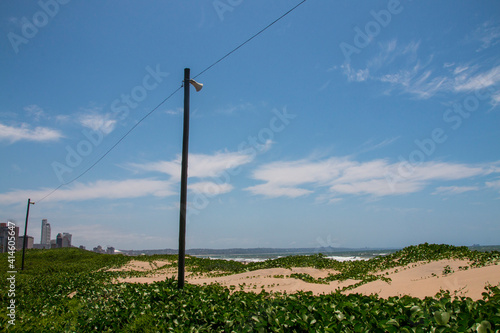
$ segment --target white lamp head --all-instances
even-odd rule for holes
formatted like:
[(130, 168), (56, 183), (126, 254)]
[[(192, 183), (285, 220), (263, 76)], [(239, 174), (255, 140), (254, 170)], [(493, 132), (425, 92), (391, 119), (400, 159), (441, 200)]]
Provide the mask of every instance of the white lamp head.
[(191, 83), (197, 92), (198, 92), (203, 88), (203, 84), (199, 83), (192, 79), (189, 82)]

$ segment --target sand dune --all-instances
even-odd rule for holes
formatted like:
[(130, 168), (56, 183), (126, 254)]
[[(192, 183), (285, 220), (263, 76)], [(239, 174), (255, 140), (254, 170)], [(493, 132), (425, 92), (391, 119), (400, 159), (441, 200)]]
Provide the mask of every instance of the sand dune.
[[(407, 266), (376, 273), (390, 278), (392, 282), (386, 282), (379, 280), (367, 283), (353, 289), (344, 291), (346, 293), (376, 294), (384, 298), (405, 295), (421, 298), (428, 296), (433, 296), (441, 290), (448, 290), (453, 295), (470, 297), (475, 300), (481, 299), (486, 285), (500, 285), (500, 265), (494, 265), (478, 268), (469, 268), (467, 261), (453, 260), (439, 260), (441, 261), (413, 263)], [(199, 285), (217, 283), (228, 287), (233, 286), (235, 290), (242, 290), (256, 292), (263, 290), (277, 292), (293, 293), (299, 291), (310, 291), (316, 294), (330, 293), (342, 288), (354, 285), (359, 280), (333, 281), (327, 284), (308, 283), (295, 278), (290, 278), (291, 273), (304, 273), (316, 278), (321, 278), (338, 272), (331, 270), (300, 267), (291, 269), (279, 268), (265, 269), (218, 277), (214, 277), (209, 274), (194, 274), (186, 271), (186, 282)], [(157, 269), (167, 264), (167, 261), (161, 261), (151, 263), (133, 260), (118, 270), (147, 272), (152, 271), (147, 276), (139, 277), (120, 278), (116, 282), (143, 283), (152, 283), (177, 275), (177, 270), (173, 267)]]
[(163, 266), (169, 263), (169, 261), (165, 260), (158, 260), (150, 262), (144, 261), (135, 260), (131, 260), (130, 262), (123, 266), (118, 268), (112, 268), (107, 271), (138, 271), (143, 272), (152, 270)]
[[(470, 297), (476, 300), (482, 298), (482, 294), (485, 290), (485, 286), (489, 284), (497, 286), (500, 282), (500, 265), (495, 265), (478, 268), (470, 268), (461, 271), (459, 267), (466, 267), (468, 262), (455, 260), (442, 260), (429, 263), (419, 264), (415, 267), (409, 267), (404, 270), (399, 269), (397, 273), (392, 272), (388, 275), (393, 280), (389, 283), (378, 280), (366, 284), (349, 291), (351, 293), (372, 294), (376, 294), (384, 298), (391, 296), (396, 296), (407, 295), (420, 298), (428, 296), (433, 296), (441, 290), (449, 290), (453, 295)], [(452, 272), (448, 274), (442, 274), (446, 266), (449, 266)]]

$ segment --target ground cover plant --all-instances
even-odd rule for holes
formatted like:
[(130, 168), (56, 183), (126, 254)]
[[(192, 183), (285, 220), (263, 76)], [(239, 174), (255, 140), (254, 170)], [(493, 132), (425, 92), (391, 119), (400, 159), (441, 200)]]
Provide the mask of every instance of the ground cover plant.
[[(500, 291), (497, 285), (485, 290), (482, 301), (463, 297), (452, 297), (449, 292), (444, 291), (435, 297), (429, 297), (423, 300), (406, 296), (383, 299), (375, 295), (365, 296), (356, 294), (346, 295), (339, 292), (316, 296), (309, 292), (290, 294), (269, 293), (264, 291), (253, 293), (215, 285), (196, 286), (187, 284), (184, 290), (178, 290), (176, 281), (172, 278), (150, 284), (111, 283), (118, 276), (132, 276), (138, 272), (110, 272), (105, 269), (126, 264), (131, 258), (119, 255), (103, 255), (77, 249), (27, 250), (25, 271), (16, 275), (16, 325), (7, 328), (6, 293), (1, 293), (0, 329), (15, 332), (118, 332), (377, 332), (500, 332)], [(340, 272), (321, 280), (299, 274), (295, 277), (318, 283), (327, 279), (346, 278), (377, 279), (376, 271), (407, 265), (416, 262), (455, 258), (468, 260), (472, 267), (497, 263), (500, 259), (500, 253), (472, 251), (466, 248), (445, 245), (424, 244), (417, 246), (411, 246), (390, 255), (365, 261), (339, 263), (322, 255), (286, 257), (247, 265), (237, 262), (189, 257), (185, 261), (189, 272), (228, 274), (271, 267), (304, 267), (331, 268)], [(159, 269), (175, 265), (176, 256), (145, 256), (132, 258), (145, 261), (168, 260), (167, 264)], [(8, 257), (1, 255), (1, 281), (6, 281), (4, 266)]]

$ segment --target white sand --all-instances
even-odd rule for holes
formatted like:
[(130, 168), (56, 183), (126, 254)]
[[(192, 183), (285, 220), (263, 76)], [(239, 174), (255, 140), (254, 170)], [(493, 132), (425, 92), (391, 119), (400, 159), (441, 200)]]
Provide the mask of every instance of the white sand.
[[(481, 294), (485, 291), (484, 287), (489, 284), (494, 285), (500, 284), (500, 265), (495, 265), (478, 268), (458, 269), (469, 265), (466, 261), (452, 260), (442, 260), (429, 263), (422, 262), (411, 264), (407, 266), (376, 273), (391, 278), (390, 283), (379, 280), (362, 285), (352, 290), (344, 291), (347, 293), (376, 294), (384, 298), (405, 295), (421, 298), (428, 296), (433, 296), (441, 290), (449, 290), (453, 295), (470, 297), (475, 300), (483, 298)], [(259, 292), (263, 289), (267, 291), (293, 293), (299, 291), (310, 291), (316, 294), (331, 293), (338, 289), (355, 284), (359, 280), (333, 281), (328, 284), (307, 283), (301, 280), (288, 277), (293, 273), (306, 273), (315, 278), (325, 277), (329, 274), (336, 274), (336, 271), (303, 267), (290, 269), (280, 268), (265, 269), (219, 277), (212, 277), (208, 274), (199, 275), (186, 272), (186, 282), (199, 285), (215, 283), (230, 287), (234, 286), (236, 290)], [(169, 263), (165, 261), (153, 262), (153, 266), (147, 262), (133, 260), (120, 270), (132, 271), (151, 272), (148, 276), (140, 277), (121, 278), (116, 282), (143, 283), (150, 283), (163, 280), (173, 276), (177, 276), (177, 271), (174, 267), (159, 269), (155, 269)], [(446, 266), (450, 266), (452, 272), (446, 275), (442, 274)]]

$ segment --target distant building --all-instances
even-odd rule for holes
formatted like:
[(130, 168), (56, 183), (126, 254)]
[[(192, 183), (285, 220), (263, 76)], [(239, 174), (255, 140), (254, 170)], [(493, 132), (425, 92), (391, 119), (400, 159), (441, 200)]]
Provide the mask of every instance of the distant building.
[(115, 252), (115, 248), (113, 247), (107, 247), (106, 253), (109, 254), (114, 254)]
[[(8, 252), (8, 245), (9, 237), (13, 237), (9, 235), (9, 231), (8, 223), (0, 223), (0, 253), (7, 252)], [(19, 236), (19, 227), (15, 226), (17, 227), (14, 227), (14, 246), (16, 247), (17, 243), (17, 239)]]
[(50, 243), (50, 249), (58, 248), (57, 247), (57, 240), (51, 240)]
[[(27, 239), (26, 244), (26, 249), (32, 249), (34, 245), (34, 237), (30, 236), (26, 236)], [(23, 248), (24, 236), (20, 236), (17, 238), (17, 242), (16, 246), (17, 250), (22, 250)]]
[(50, 244), (51, 236), (51, 227), (49, 223), (48, 224), (47, 219), (42, 219), (41, 232), (41, 239), (40, 244), (45, 245), (45, 244), (48, 245)]
[(101, 253), (105, 253), (105, 252), (101, 245), (97, 245), (99, 246), (93, 248), (93, 252)]
[(62, 248), (63, 238), (62, 234), (60, 233), (58, 233), (56, 237), (56, 247), (58, 248)]
[(84, 245), (80, 245), (79, 248), (83, 250), (86, 250), (86, 247)]
[(67, 233), (63, 233), (62, 238), (62, 247), (71, 247), (71, 244), (72, 234)]

